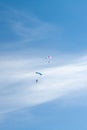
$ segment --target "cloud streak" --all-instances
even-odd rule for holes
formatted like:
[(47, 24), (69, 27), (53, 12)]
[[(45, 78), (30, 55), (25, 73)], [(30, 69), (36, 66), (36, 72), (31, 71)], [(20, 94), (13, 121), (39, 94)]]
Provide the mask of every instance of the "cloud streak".
[[(64, 30), (60, 27), (58, 25), (54, 26), (54, 25), (45, 21), (43, 21), (36, 17), (36, 16), (29, 13), (27, 14), (22, 11), (19, 11), (10, 7), (3, 6), (1, 13), (1, 20), (4, 24), (4, 29), (7, 30), (7, 35), (9, 35), (9, 40), (8, 42), (8, 38), (4, 32), (5, 37), (4, 35), (5, 39), (1, 42), (4, 44), (0, 44), (1, 48), (5, 48), (9, 49), (10, 48), (14, 49), (18, 47), (20, 50), (23, 46), (23, 48), (27, 46), (27, 47), (31, 47), (32, 48), (33, 46), (38, 47), (38, 46), (42, 46), (42, 44), (45, 45), (48, 41), (48, 39), (50, 43), (54, 43), (54, 38), (55, 36), (56, 42), (58, 38), (59, 40), (60, 35), (62, 34)], [(12, 36), (12, 40), (11, 38)], [(56, 40), (56, 36), (57, 38)], [(6, 43), (5, 41), (6, 39)], [(1, 33), (2, 35), (2, 32)]]
[[(75, 62), (70, 64), (58, 66), (57, 64), (52, 66), (49, 65), (49, 69), (48, 67), (47, 69), (45, 64), (40, 64), (42, 60), (37, 57), (33, 57), (32, 60), (26, 58), (26, 59), (21, 58), (17, 60), (13, 57), (9, 59), (6, 61), (7, 58), (5, 56), (2, 61), (1, 59), (0, 62), (0, 70), (2, 70), (0, 77), (0, 113), (6, 113), (17, 110), (27, 107), (31, 107), (40, 104), (57, 99), (62, 98), (66, 95), (69, 95), (71, 92), (83, 90), (87, 88), (87, 82), (86, 78), (87, 72), (87, 58), (85, 55), (83, 58), (79, 58), (75, 64)], [(35, 82), (36, 78), (38, 78), (35, 74), (35, 71), (38, 70), (42, 72), (44, 76), (40, 77), (39, 77), (39, 81), (37, 85)]]

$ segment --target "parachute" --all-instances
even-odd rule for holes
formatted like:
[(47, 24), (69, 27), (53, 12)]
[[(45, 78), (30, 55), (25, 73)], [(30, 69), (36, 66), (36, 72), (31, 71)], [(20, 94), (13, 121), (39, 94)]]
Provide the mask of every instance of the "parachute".
[(48, 55), (50, 56), (47, 56), (48, 63), (50, 63), (50, 62), (52, 58), (52, 56)]
[[(42, 76), (43, 74), (39, 72), (35, 72), (35, 74), (38, 74), (36, 75)], [(36, 83), (38, 83), (38, 81), (40, 80), (36, 79)]]

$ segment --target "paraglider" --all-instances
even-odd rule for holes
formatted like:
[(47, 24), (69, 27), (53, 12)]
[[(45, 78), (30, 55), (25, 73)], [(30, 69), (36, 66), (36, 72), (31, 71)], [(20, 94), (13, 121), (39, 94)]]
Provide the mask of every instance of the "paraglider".
[(50, 62), (52, 58), (52, 56), (48, 55), (50, 56), (47, 56), (48, 63), (50, 63)]
[[(34, 73), (40, 76), (44, 75), (43, 74), (39, 72), (36, 72)], [(36, 83), (38, 83), (38, 79), (36, 79)]]

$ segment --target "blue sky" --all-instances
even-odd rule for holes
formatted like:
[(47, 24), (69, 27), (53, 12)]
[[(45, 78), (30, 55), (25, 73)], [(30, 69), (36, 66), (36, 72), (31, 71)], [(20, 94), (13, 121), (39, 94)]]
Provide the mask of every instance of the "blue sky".
[[(0, 3), (0, 66), (0, 127), (1, 130), (39, 130), (37, 129), (45, 130), (43, 129), (50, 130), (83, 130), (81, 129), (87, 130), (87, 120), (86, 122), (87, 114), (87, 57), (87, 19), (86, 15), (87, 13), (87, 1), (75, 0), (60, 0), (62, 1), (54, 0), (45, 0), (41, 1), (31, 0), (27, 1), (19, 0), (11, 1), (13, 0), (1, 0)], [(47, 58), (48, 54), (49, 55), (53, 56), (49, 64)], [(41, 72), (44, 75), (39, 76), (34, 73), (37, 71)], [(39, 82), (36, 84), (35, 80), (38, 78)]]

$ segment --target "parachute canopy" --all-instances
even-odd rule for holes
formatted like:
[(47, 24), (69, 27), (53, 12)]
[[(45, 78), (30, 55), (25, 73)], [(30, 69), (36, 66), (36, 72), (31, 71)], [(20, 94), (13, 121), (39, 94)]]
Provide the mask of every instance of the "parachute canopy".
[(48, 59), (52, 59), (52, 56), (47, 56)]
[(39, 72), (34, 72), (39, 75), (43, 75), (43, 74)]

